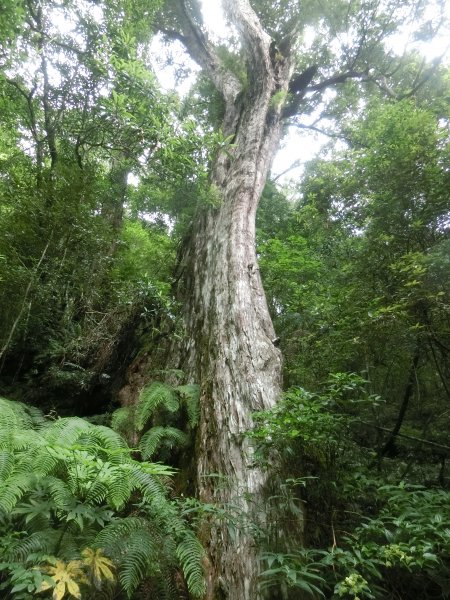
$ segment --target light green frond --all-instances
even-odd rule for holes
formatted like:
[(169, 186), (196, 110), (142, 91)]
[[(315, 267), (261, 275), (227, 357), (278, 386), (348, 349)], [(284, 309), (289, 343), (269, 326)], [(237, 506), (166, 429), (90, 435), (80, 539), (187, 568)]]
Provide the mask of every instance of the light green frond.
[(108, 486), (106, 482), (99, 479), (97, 479), (90, 485), (87, 493), (84, 499), (85, 504), (94, 506), (102, 504), (106, 500), (108, 493)]
[(189, 438), (183, 431), (173, 427), (166, 427), (158, 426), (152, 428), (144, 434), (139, 444), (139, 449), (144, 460), (150, 459), (160, 447), (163, 444), (171, 448), (178, 446), (178, 447), (182, 447), (186, 445)]
[(42, 431), (42, 434), (49, 444), (56, 444), (68, 447), (74, 445), (83, 432), (87, 432), (93, 426), (82, 418), (74, 417), (65, 417), (52, 422), (45, 427)]
[(34, 419), (27, 409), (26, 405), (0, 397), (0, 429), (11, 431), (11, 430), (28, 428), (29, 429), (33, 428), (34, 424)]
[(138, 431), (142, 431), (150, 418), (158, 407), (162, 406), (170, 412), (176, 412), (180, 406), (176, 395), (172, 387), (163, 383), (155, 382), (143, 389), (140, 395), (136, 418), (136, 423)]
[(29, 416), (31, 420), (32, 426), (35, 429), (39, 429), (47, 424), (47, 420), (41, 410), (33, 406), (27, 405), (23, 405), (25, 411)]
[(133, 489), (132, 484), (129, 478), (129, 473), (120, 468), (116, 468), (110, 481), (106, 497), (108, 504), (118, 510), (122, 508), (129, 499)]
[(15, 463), (15, 459), (14, 454), (3, 449), (0, 453), (0, 485), (2, 485), (4, 481), (8, 479), (12, 473), (14, 468)]
[(49, 452), (45, 446), (34, 448), (30, 455), (31, 463), (31, 470), (35, 473), (44, 476), (49, 475), (57, 469), (58, 465), (63, 462), (63, 457), (58, 458), (54, 453)]
[(197, 425), (200, 417), (200, 407), (199, 403), (200, 397), (200, 387), (196, 384), (187, 384), (176, 387), (175, 389), (181, 397), (183, 402), (186, 407), (189, 425), (193, 428)]
[(86, 444), (86, 446), (95, 445), (103, 449), (111, 452), (119, 450), (123, 450), (127, 448), (127, 444), (121, 435), (108, 427), (97, 425), (91, 425), (89, 431), (83, 433), (77, 440), (77, 444), (82, 445)]
[(141, 529), (133, 532), (125, 542), (124, 555), (119, 568), (119, 579), (121, 584), (129, 597), (130, 598), (141, 581), (146, 577), (153, 574), (159, 570), (159, 564), (160, 550), (157, 541), (146, 529)]
[(205, 582), (202, 564), (202, 560), (204, 556), (204, 550), (198, 539), (191, 532), (186, 532), (185, 536), (177, 546), (177, 556), (180, 560), (185, 578), (191, 595), (197, 598), (202, 598), (205, 592)]
[(4, 481), (1, 489), (0, 490), (0, 510), (4, 510), (6, 513), (11, 512), (18, 502), (28, 491), (32, 490), (36, 482), (36, 476), (32, 473), (21, 473), (19, 474), (14, 474)]
[(58, 508), (63, 509), (75, 504), (76, 500), (75, 496), (71, 492), (69, 486), (65, 482), (58, 478), (53, 476), (46, 476), (42, 481), (43, 485), (45, 485), (49, 492), (50, 496), (55, 503)]
[(37, 431), (30, 429), (17, 429), (3, 428), (0, 424), (0, 448), (15, 451), (27, 450), (42, 443), (42, 439), (40, 435)]
[(138, 489), (147, 501), (152, 501), (153, 499), (161, 497), (165, 499), (166, 488), (160, 479), (142, 469), (140, 465), (136, 464), (130, 469), (130, 481), (133, 488)]
[(125, 435), (131, 431), (134, 427), (134, 407), (126, 406), (118, 409), (112, 414), (111, 421), (111, 428), (115, 431), (121, 434)]

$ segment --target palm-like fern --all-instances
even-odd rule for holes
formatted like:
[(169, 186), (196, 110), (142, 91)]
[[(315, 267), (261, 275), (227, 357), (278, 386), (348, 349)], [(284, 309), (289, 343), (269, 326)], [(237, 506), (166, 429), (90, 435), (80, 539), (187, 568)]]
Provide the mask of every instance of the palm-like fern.
[[(199, 417), (199, 386), (195, 384), (189, 384), (173, 387), (167, 384), (159, 382), (154, 382), (142, 390), (136, 407), (122, 407), (113, 413), (111, 425), (114, 430), (123, 435), (132, 437), (132, 432), (138, 432), (141, 436), (138, 446), (144, 461), (153, 458), (161, 448), (182, 448), (188, 445), (190, 431), (196, 427)], [(172, 425), (171, 420), (180, 420), (180, 412), (184, 408), (187, 418), (188, 432), (184, 431)], [(142, 435), (142, 433), (154, 417), (168, 424), (159, 424), (152, 427)]]
[(153, 457), (158, 448), (165, 444), (168, 448), (176, 447), (182, 447), (186, 445), (189, 439), (188, 435), (179, 429), (169, 426), (155, 426), (145, 433), (141, 439), (139, 445), (139, 449), (144, 460), (147, 460)]
[[(35, 592), (48, 589), (59, 581), (55, 573), (52, 581), (48, 574), (56, 570), (50, 566), (39, 566), (49, 556), (59, 560), (58, 573), (62, 573), (67, 566), (80, 562), (80, 572), (88, 571), (81, 554), (102, 557), (105, 565), (110, 558), (116, 567), (119, 583), (130, 598), (143, 579), (150, 577), (156, 579), (162, 574), (181, 567), (192, 595), (198, 598), (202, 592), (201, 546), (197, 543), (197, 552), (180, 551), (197, 540), (169, 496), (169, 482), (173, 471), (161, 464), (137, 461), (122, 437), (111, 429), (76, 418), (46, 420), (39, 411), (0, 398), (0, 480), (0, 552), (3, 574), (1, 588), (11, 599), (27, 598), (25, 588)], [(165, 439), (167, 443), (181, 442), (184, 434), (174, 429), (171, 435), (170, 430), (160, 437), (150, 430), (142, 450), (146, 457), (152, 455), (151, 448)], [(84, 593), (83, 598), (94, 598), (96, 593), (90, 586), (103, 583), (81, 574), (75, 583)], [(112, 585), (110, 571), (104, 570), (106, 581), (105, 585)], [(135, 517), (124, 517), (131, 509)], [(18, 580), (26, 582), (26, 586), (15, 584)]]

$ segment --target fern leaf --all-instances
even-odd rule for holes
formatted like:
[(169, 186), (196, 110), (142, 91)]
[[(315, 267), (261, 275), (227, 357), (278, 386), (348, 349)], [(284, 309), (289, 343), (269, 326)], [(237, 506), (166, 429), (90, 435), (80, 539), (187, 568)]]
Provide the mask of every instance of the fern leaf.
[(142, 431), (150, 418), (158, 407), (162, 406), (171, 412), (176, 412), (179, 407), (179, 402), (172, 387), (168, 385), (158, 382), (154, 382), (149, 386), (145, 387), (142, 391), (140, 395), (136, 418), (136, 423), (138, 431)]
[(34, 421), (29, 412), (28, 407), (22, 403), (13, 401), (0, 397), (0, 429), (12, 430), (25, 429), (32, 429), (34, 425)]
[(130, 482), (133, 488), (140, 490), (146, 500), (151, 502), (153, 499), (161, 497), (165, 499), (166, 489), (162, 481), (152, 474), (145, 471), (140, 464), (137, 463), (131, 466), (130, 473)]
[(23, 561), (27, 560), (29, 556), (35, 553), (46, 554), (50, 554), (56, 540), (56, 535), (60, 536), (60, 532), (56, 532), (55, 530), (45, 529), (45, 530), (32, 533), (26, 536), (25, 538), (15, 541), (8, 550), (8, 557), (11, 562), (16, 561)]
[(176, 553), (181, 563), (184, 575), (190, 592), (194, 597), (201, 598), (205, 592), (205, 580), (203, 571), (202, 562), (204, 555), (204, 550), (198, 539), (192, 534), (186, 531), (186, 535), (178, 544)]
[(117, 510), (121, 509), (129, 499), (131, 495), (133, 487), (129, 478), (129, 473), (124, 471), (123, 469), (117, 468), (114, 472), (107, 490), (106, 499), (110, 506), (114, 507)]
[(47, 488), (51, 497), (58, 509), (66, 509), (76, 503), (76, 498), (71, 492), (68, 485), (65, 482), (58, 478), (53, 476), (47, 476), (41, 481)]
[(17, 503), (26, 493), (34, 488), (37, 479), (33, 473), (21, 473), (19, 474), (14, 474), (4, 481), (3, 487), (0, 492), (0, 509), (8, 513), (14, 509)]
[(55, 471), (60, 463), (63, 462), (62, 457), (57, 456), (53, 453), (49, 452), (46, 447), (41, 448), (37, 447), (31, 454), (31, 470), (35, 473), (44, 476), (48, 475)]
[(92, 426), (86, 421), (77, 417), (65, 417), (51, 423), (46, 426), (42, 431), (43, 435), (49, 444), (59, 444), (60, 446), (69, 447), (74, 445), (83, 432), (89, 431)]
[(96, 445), (110, 452), (127, 449), (127, 444), (120, 434), (107, 427), (98, 425), (91, 425), (89, 431), (83, 433), (77, 441), (77, 444), (82, 445), (85, 443), (87, 446), (92, 445)]
[(187, 384), (178, 386), (174, 389), (181, 395), (184, 404), (185, 404), (188, 417), (188, 421), (191, 428), (194, 428), (198, 423), (200, 416), (200, 408), (199, 404), (200, 396), (200, 387), (196, 384)]
[(134, 407), (126, 406), (118, 409), (112, 414), (111, 421), (111, 428), (115, 431), (121, 434), (126, 434), (132, 430), (134, 426)]
[(3, 449), (0, 453), (0, 481), (3, 482), (9, 478), (13, 471), (15, 463), (15, 459), (14, 454)]
[(42, 444), (42, 439), (38, 432), (29, 429), (2, 428), (0, 424), (0, 448), (11, 451), (20, 451), (29, 449)]
[(154, 538), (145, 528), (132, 533), (126, 542), (125, 553), (119, 568), (119, 580), (130, 599), (135, 590), (143, 579), (153, 574), (158, 570), (159, 562), (159, 548)]
[(93, 506), (102, 504), (105, 500), (108, 494), (108, 485), (103, 481), (96, 479), (89, 487), (88, 492), (84, 500), (85, 504)]
[(147, 460), (151, 458), (162, 444), (171, 448), (177, 446), (181, 447), (186, 445), (189, 438), (183, 431), (173, 427), (168, 427), (156, 426), (147, 431), (139, 442), (139, 449), (144, 460)]
[(103, 528), (103, 530), (95, 537), (94, 548), (103, 548), (108, 556), (114, 558), (122, 553), (120, 546), (123, 540), (133, 532), (147, 527), (147, 523), (146, 519), (138, 517), (127, 517), (114, 520)]
[(27, 405), (23, 405), (25, 411), (29, 416), (31, 420), (31, 427), (35, 429), (39, 429), (46, 425), (47, 421), (44, 415), (41, 410), (33, 406)]

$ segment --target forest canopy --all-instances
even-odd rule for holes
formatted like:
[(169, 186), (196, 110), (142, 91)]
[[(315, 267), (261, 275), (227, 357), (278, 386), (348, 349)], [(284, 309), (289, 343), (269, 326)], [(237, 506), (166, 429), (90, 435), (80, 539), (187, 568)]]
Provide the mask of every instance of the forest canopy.
[[(450, 17), (448, 1), (307, 1), (223, 0), (214, 13), (199, 0), (22, 0), (2, 0), (0, 12), (0, 597), (24, 600), (32, 598), (257, 600), (318, 598), (358, 600), (441, 599), (450, 598), (449, 425), (450, 373), (450, 71), (446, 42)], [(163, 71), (173, 73), (175, 89), (165, 88)], [(285, 163), (271, 170), (280, 147)]]

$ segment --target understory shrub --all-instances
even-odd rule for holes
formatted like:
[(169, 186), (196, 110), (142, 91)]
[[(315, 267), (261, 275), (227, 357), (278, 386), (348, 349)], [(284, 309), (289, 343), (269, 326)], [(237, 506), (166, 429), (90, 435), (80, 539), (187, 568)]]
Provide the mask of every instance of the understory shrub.
[(194, 598), (201, 598), (205, 590), (202, 566), (203, 548), (181, 513), (180, 504), (170, 498), (170, 481), (173, 471), (162, 464), (137, 460), (138, 450), (131, 448), (120, 434), (105, 426), (95, 425), (77, 417), (52, 420), (44, 417), (40, 411), (17, 402), (0, 399), (0, 588), (2, 596), (18, 600), (52, 596), (54, 600), (72, 597), (85, 599), (127, 597), (139, 598), (141, 588), (161, 599), (177, 597), (183, 587)]

